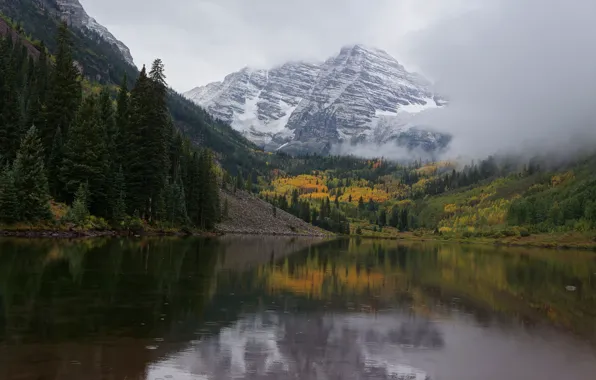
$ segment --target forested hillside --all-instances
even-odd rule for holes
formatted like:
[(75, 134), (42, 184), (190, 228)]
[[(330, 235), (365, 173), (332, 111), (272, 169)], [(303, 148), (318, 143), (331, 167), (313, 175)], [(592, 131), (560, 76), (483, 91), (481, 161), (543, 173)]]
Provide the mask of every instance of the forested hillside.
[[(93, 228), (119, 227), (148, 223), (161, 228), (189, 226), (211, 229), (218, 220), (220, 211), (217, 168), (211, 151), (206, 148), (199, 150), (173, 126), (167, 103), (167, 89), (163, 63), (157, 58), (148, 72), (144, 67), (129, 93), (125, 76), (114, 103), (108, 87), (97, 87), (83, 80), (73, 61), (72, 35), (65, 24), (61, 24), (58, 31), (56, 55), (51, 57), (42, 45), (37, 58), (31, 55), (20, 39), (15, 41), (10, 34), (0, 40), (0, 97), (3, 101), (0, 108), (0, 148), (2, 171), (0, 186), (0, 218), (3, 223), (12, 224), (20, 222), (57, 224)], [(99, 88), (99, 94), (82, 89)]]
[[(257, 157), (260, 153), (255, 146), (224, 122), (214, 119), (200, 107), (168, 88), (166, 98), (174, 126), (185, 133), (195, 145), (210, 147), (221, 164), (233, 173), (251, 168), (260, 167), (262, 161)], [(72, 57), (80, 71), (85, 87), (94, 86), (95, 92), (100, 92), (98, 84), (110, 86), (112, 93), (120, 86), (122, 78), (126, 77), (127, 87), (133, 86), (139, 74), (139, 70), (126, 61), (115, 47), (90, 31), (83, 32), (76, 29), (70, 29)], [(43, 50), (44, 45), (51, 54), (56, 52), (59, 46), (56, 32), (61, 22), (51, 10), (46, 8), (43, 1), (27, 0), (0, 2), (0, 22), (10, 27), (10, 33), (13, 37), (16, 32), (26, 44), (35, 46), (39, 50)], [(0, 35), (7, 34), (7, 29), (0, 23)]]
[(596, 159), (592, 157), (572, 160), (553, 166), (550, 159), (536, 157), (529, 160), (509, 157), (493, 157), (463, 166), (454, 162), (425, 162), (417, 161), (403, 165), (382, 159), (368, 160), (351, 157), (317, 157), (289, 158), (282, 155), (271, 155), (269, 165), (279, 167), (263, 178), (254, 173), (245, 181), (237, 181), (237, 186), (248, 187), (275, 206), (288, 211), (316, 225), (342, 233), (348, 224), (352, 233), (373, 236), (396, 237), (405, 232), (426, 233), (441, 237), (474, 238), (526, 238), (536, 234), (575, 234), (589, 240), (596, 232)]

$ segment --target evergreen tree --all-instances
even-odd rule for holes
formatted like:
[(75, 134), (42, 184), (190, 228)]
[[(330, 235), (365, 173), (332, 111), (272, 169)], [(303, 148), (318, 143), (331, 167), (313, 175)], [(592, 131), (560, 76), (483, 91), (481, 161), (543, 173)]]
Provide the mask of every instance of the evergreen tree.
[(74, 196), (74, 199), (72, 204), (67, 215), (67, 219), (73, 222), (78, 225), (84, 225), (86, 220), (90, 214), (88, 206), (89, 192), (88, 185), (85, 183), (81, 183), (78, 188)]
[(183, 185), (179, 182), (174, 183), (168, 183), (165, 187), (165, 197), (166, 221), (171, 225), (183, 225), (187, 223), (188, 219), (186, 207), (186, 202)]
[(126, 74), (125, 74), (118, 92), (116, 113), (115, 118), (116, 131), (115, 132), (115, 142), (114, 146), (116, 150), (116, 154), (114, 157), (115, 161), (122, 163), (122, 160), (126, 159), (126, 151), (132, 143), (127, 140), (129, 131), (128, 129), (129, 125), (129, 98), (127, 81), (128, 81)]
[(199, 226), (203, 229), (212, 229), (217, 221), (219, 220), (220, 202), (219, 197), (219, 188), (217, 182), (217, 177), (213, 156), (210, 150), (205, 149), (201, 152), (199, 169), (200, 187), (199, 196), (201, 213)]
[(47, 98), (47, 104), (45, 116), (45, 122), (41, 131), (41, 137), (46, 154), (50, 154), (53, 140), (57, 129), (60, 128), (64, 136), (69, 136), (69, 129), (74, 121), (82, 96), (78, 70), (74, 65), (72, 54), (72, 44), (70, 32), (67, 27), (66, 23), (62, 23), (58, 30), (57, 42), (58, 46), (55, 58), (55, 63), (50, 82)]
[(127, 205), (130, 215), (137, 211), (141, 217), (147, 217), (151, 192), (152, 191), (148, 188), (147, 179), (151, 174), (149, 168), (145, 164), (146, 155), (148, 152), (145, 146), (145, 136), (148, 128), (150, 113), (151, 103), (147, 100), (151, 92), (151, 85), (144, 66), (137, 80), (134, 88), (131, 93), (129, 110), (130, 116), (127, 128), (124, 130), (126, 146), (123, 150), (124, 159), (123, 161), (125, 172), (127, 195)]
[(152, 220), (152, 211), (156, 210), (156, 203), (163, 189), (168, 170), (168, 155), (169, 147), (168, 134), (171, 129), (171, 122), (166, 103), (166, 87), (163, 66), (160, 60), (155, 60), (148, 78), (144, 66), (132, 92), (130, 102), (130, 118), (127, 135), (127, 152), (126, 167), (127, 188), (129, 192), (129, 209), (139, 209), (142, 216)]
[(382, 209), (379, 214), (379, 221), (378, 223), (380, 227), (383, 227), (387, 225), (387, 213), (386, 209)]
[[(20, 97), (18, 90), (18, 78), (15, 65), (13, 62), (15, 60), (14, 51), (10, 51), (3, 61), (2, 67), (0, 69), (0, 156), (8, 162), (13, 160), (16, 154), (16, 146), (15, 142), (19, 140), (21, 117), (21, 105), (19, 101)], [(11, 42), (2, 49), (4, 55), (12, 45), (12, 39), (10, 36), (5, 39)]]
[(70, 131), (67, 142), (64, 148), (64, 155), (60, 172), (61, 180), (65, 188), (66, 199), (70, 201), (81, 184), (88, 184), (89, 196), (88, 201), (91, 212), (95, 215), (107, 216), (109, 207), (106, 189), (106, 176), (108, 164), (105, 133), (101, 127), (96, 98), (91, 95), (84, 100), (77, 118)]
[(201, 200), (201, 180), (200, 175), (201, 161), (198, 152), (193, 152), (189, 160), (189, 165), (187, 171), (186, 189), (187, 201), (187, 209), (189, 218), (193, 224), (199, 226), (201, 223), (201, 209), (202, 205)]
[(292, 190), (291, 207), (291, 213), (296, 216), (299, 216), (300, 212), (299, 194), (297, 189)]
[(113, 221), (118, 222), (122, 221), (126, 215), (126, 201), (125, 180), (123, 170), (121, 164), (115, 174), (114, 179), (112, 183), (111, 193), (109, 198), (111, 203), (111, 217)]
[(369, 198), (368, 207), (367, 205), (368, 211), (374, 212), (375, 210), (376, 212), (376, 205), (372, 198)]
[(45, 220), (50, 219), (51, 215), (49, 205), (49, 196), (48, 183), (44, 163), (44, 157), (43, 146), (39, 138), (35, 127), (31, 127), (23, 138), (15, 160), (13, 166), (13, 170), (14, 182), (17, 195), (17, 201), (19, 208), (19, 219), (29, 221)]
[(27, 109), (27, 117), (25, 125), (29, 126), (34, 125), (40, 130), (45, 130), (45, 123), (44, 106), (47, 100), (48, 86), (50, 72), (50, 68), (48, 61), (46, 48), (42, 40), (39, 48), (40, 54), (36, 64), (32, 80), (30, 82), (31, 87)]
[(52, 145), (51, 152), (48, 163), (48, 175), (49, 179), (50, 193), (53, 197), (57, 198), (61, 198), (61, 194), (63, 193), (63, 185), (60, 180), (60, 168), (62, 164), (63, 156), (63, 145), (62, 132), (59, 127), (56, 131)]
[(5, 223), (13, 223), (19, 220), (18, 195), (15, 186), (13, 174), (11, 169), (8, 165), (3, 171), (0, 178), (0, 220)]
[(361, 211), (363, 211), (365, 207), (363, 197), (361, 196), (358, 201), (358, 209)]
[(171, 137), (169, 133), (172, 129), (171, 121), (166, 102), (166, 95), (167, 86), (165, 80), (164, 65), (160, 59), (156, 59), (153, 63), (149, 74), (150, 84), (150, 91), (147, 99), (150, 104), (150, 110), (144, 143), (144, 147), (147, 154), (145, 157), (145, 166), (148, 170), (148, 175), (146, 181), (149, 193), (149, 209), (151, 209), (151, 203), (162, 190), (162, 186), (168, 174), (168, 157), (170, 141), (167, 137)]
[(101, 92), (99, 98), (99, 115), (101, 127), (105, 131), (106, 141), (105, 143), (108, 148), (111, 158), (116, 153), (117, 139), (116, 117), (110, 94), (107, 87), (104, 87)]
[(309, 223), (311, 222), (311, 218), (310, 205), (307, 201), (300, 203), (300, 210), (299, 217), (306, 222)]

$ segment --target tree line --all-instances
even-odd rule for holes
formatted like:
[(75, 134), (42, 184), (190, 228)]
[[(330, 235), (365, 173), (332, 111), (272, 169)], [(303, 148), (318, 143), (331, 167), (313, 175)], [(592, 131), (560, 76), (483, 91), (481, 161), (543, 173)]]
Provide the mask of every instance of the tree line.
[(87, 88), (73, 59), (72, 35), (64, 22), (58, 27), (56, 55), (50, 56), (42, 42), (39, 58), (34, 59), (20, 41), (13, 41), (10, 36), (0, 39), (0, 159), (2, 167), (0, 186), (0, 218), (4, 223), (50, 221), (50, 199), (68, 204), (70, 221), (83, 224), (90, 214), (103, 219), (116, 226), (133, 217), (161, 226), (195, 226), (206, 229), (212, 228), (219, 219), (218, 169), (211, 151), (207, 149), (196, 150), (174, 127), (167, 104), (168, 88), (162, 60), (156, 59), (148, 71), (143, 67), (132, 89), (128, 89), (126, 75), (119, 89), (104, 86), (98, 94)]

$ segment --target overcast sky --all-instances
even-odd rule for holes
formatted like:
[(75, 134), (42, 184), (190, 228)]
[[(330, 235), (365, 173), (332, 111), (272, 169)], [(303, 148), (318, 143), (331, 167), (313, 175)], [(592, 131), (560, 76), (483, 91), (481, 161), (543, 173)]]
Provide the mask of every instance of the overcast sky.
[(81, 0), (88, 12), (129, 46), (136, 64), (149, 63), (157, 56), (164, 60), (169, 82), (177, 91), (184, 91), (217, 79), (244, 66), (269, 67), (290, 60), (322, 60), (338, 52), (342, 45), (362, 43), (385, 49), (408, 67), (417, 69), (435, 81), (439, 92), (449, 98), (450, 106), (421, 115), (420, 122), (454, 135), (451, 153), (481, 157), (503, 150), (527, 151), (549, 147), (571, 152), (587, 145), (593, 149), (596, 138), (596, 0), (226, 0)]
[(362, 43), (386, 50), (407, 65), (413, 66), (415, 62), (408, 62), (404, 38), (410, 32), (423, 29), (440, 19), (456, 13), (472, 0), (203, 0), (80, 0), (88, 14), (106, 27), (129, 47), (137, 65), (148, 64), (158, 56), (164, 61), (169, 84), (179, 91), (186, 91), (196, 86), (221, 79), (226, 75), (245, 66), (251, 66), (267, 68), (291, 60), (323, 60), (339, 52), (341, 47), (348, 44)]

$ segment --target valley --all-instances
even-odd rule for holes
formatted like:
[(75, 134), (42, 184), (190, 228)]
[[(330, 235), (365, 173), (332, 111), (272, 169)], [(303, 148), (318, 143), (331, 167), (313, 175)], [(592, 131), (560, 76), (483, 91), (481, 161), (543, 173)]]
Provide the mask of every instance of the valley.
[[(456, 3), (444, 1), (305, 1), (299, 2), (221, 0), (161, 3), (138, 0), (0, 0), (0, 380), (81, 379), (195, 380), (246, 379), (357, 379), (462, 380), (592, 379), (596, 369), (596, 121), (592, 98), (596, 62), (580, 50), (596, 45), (583, 14), (596, 15), (596, 7), (580, 0), (565, 26), (568, 9), (548, 1), (528, 10), (525, 2), (488, 0), (459, 16), (446, 9)], [(419, 67), (432, 81), (410, 68)], [(406, 54), (407, 43), (418, 52)]]

